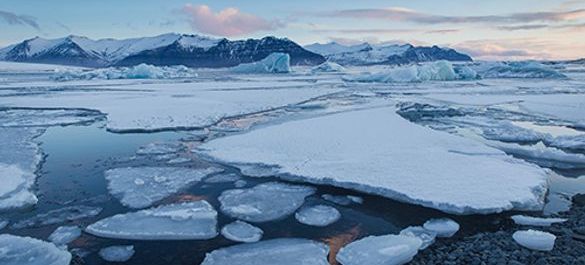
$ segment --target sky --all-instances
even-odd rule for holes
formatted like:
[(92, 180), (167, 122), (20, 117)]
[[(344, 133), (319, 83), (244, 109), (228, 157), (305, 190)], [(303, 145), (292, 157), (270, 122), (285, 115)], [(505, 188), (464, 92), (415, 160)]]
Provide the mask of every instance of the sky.
[(451, 47), (470, 54), (477, 59), (496, 60), (551, 59), (585, 58), (585, 0), (419, 0), (297, 0), (293, 1), (257, 0), (216, 0), (212, 1), (176, 0), (0, 0), (0, 46), (4, 46), (37, 36), (44, 38), (55, 38), (71, 35), (78, 35), (93, 38), (122, 38), (152, 36), (170, 32), (205, 35), (232, 39), (255, 38), (271, 35), (288, 38), (303, 45), (319, 42), (324, 43), (334, 41), (346, 44), (356, 44), (366, 41), (372, 43), (410, 43), (416, 45), (437, 45)]

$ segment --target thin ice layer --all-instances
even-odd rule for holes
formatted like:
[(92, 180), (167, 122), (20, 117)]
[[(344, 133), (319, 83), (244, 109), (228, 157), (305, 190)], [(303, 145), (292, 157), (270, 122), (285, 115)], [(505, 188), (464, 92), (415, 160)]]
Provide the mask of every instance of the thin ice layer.
[(185, 203), (165, 205), (154, 208), (112, 216), (101, 220), (87, 227), (85, 231), (98, 237), (139, 240), (183, 240), (210, 239), (217, 236), (217, 213), (211, 205), (206, 201), (197, 201)]
[(22, 237), (6, 234), (2, 234), (0, 237), (0, 264), (5, 265), (69, 265), (72, 257), (70, 253), (57, 247), (51, 243), (28, 237)]
[(544, 203), (547, 171), (510, 157), (500, 151), (472, 140), (437, 131), (408, 122), (396, 114), (394, 106), (342, 113), (285, 123), (255, 130), (247, 133), (216, 139), (201, 145), (199, 150), (216, 159), (237, 165), (261, 164), (271, 166), (284, 178), (343, 187), (429, 207), (456, 214), (490, 213), (513, 209), (541, 209)]

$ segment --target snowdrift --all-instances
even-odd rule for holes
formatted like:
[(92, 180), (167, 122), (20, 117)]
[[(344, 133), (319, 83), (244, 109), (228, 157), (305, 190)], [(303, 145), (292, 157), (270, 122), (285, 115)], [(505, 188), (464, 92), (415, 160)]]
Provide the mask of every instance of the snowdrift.
[(114, 67), (90, 70), (86, 71), (76, 69), (60, 70), (56, 70), (56, 71), (52, 78), (58, 81), (82, 80), (105, 79), (165, 79), (188, 78), (198, 77), (194, 70), (184, 66), (156, 66), (145, 64), (141, 64), (133, 67)]
[(272, 53), (265, 58), (259, 61), (251, 63), (241, 64), (237, 66), (231, 68), (231, 71), (238, 73), (254, 74), (255, 73), (261, 74), (262, 73), (287, 73), (291, 72), (290, 63), (290, 55), (285, 53)]
[(415, 65), (392, 68), (384, 72), (363, 74), (355, 76), (344, 77), (344, 81), (357, 82), (369, 82), (392, 83), (405, 83), (412, 82), (435, 81), (471, 80), (478, 77), (477, 73), (472, 69), (465, 66), (455, 66), (447, 61), (443, 60), (421, 65)]

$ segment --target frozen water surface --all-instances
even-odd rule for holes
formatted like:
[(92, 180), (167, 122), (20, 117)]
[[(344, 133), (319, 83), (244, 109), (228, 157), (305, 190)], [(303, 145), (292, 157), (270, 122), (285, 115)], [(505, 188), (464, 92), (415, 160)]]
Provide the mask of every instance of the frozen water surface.
[(521, 230), (523, 231), (518, 231), (513, 234), (513, 238), (516, 242), (522, 246), (533, 250), (546, 251), (551, 251), (554, 247), (556, 236), (550, 233), (534, 230)]
[(229, 224), (225, 225), (221, 230), (221, 234), (226, 238), (233, 241), (249, 243), (258, 241), (262, 238), (263, 232), (261, 229), (250, 224), (238, 220)]
[(81, 230), (79, 227), (75, 226), (60, 226), (62, 227), (58, 227), (53, 233), (52, 232), (48, 239), (52, 242), (58, 246), (61, 246), (66, 245), (78, 238), (81, 234)]
[(329, 225), (337, 221), (341, 218), (340, 212), (336, 209), (330, 206), (324, 205), (315, 205), (308, 207), (304, 207), (298, 210), (295, 214), (295, 218), (301, 223), (308, 225), (321, 227)]
[(370, 236), (353, 242), (343, 247), (336, 256), (337, 261), (344, 265), (361, 265), (365, 264), (378, 265), (396, 265), (405, 264), (411, 261), (413, 257), (417, 254), (422, 242), (419, 238), (405, 235), (387, 235), (383, 236)]
[(131, 259), (132, 257), (135, 253), (134, 246), (130, 245), (126, 246), (112, 246), (101, 249), (99, 252), (100, 257), (107, 261), (112, 262), (125, 262)]
[(71, 254), (65, 250), (63, 250), (51, 243), (28, 237), (22, 237), (6, 234), (0, 234), (0, 264), (5, 265), (69, 265), (71, 260)]

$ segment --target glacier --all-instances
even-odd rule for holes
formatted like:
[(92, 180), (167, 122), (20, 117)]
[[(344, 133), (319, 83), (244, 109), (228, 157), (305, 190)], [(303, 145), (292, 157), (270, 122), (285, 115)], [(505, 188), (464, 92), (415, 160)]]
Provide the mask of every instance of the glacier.
[(476, 72), (466, 66), (455, 66), (447, 61), (438, 61), (419, 65), (403, 66), (391, 68), (385, 71), (371, 74), (363, 74), (352, 76), (345, 76), (343, 80), (351, 82), (368, 82), (391, 83), (405, 83), (412, 82), (435, 81), (473, 80), (478, 77)]
[(28, 237), (23, 237), (6, 234), (0, 234), (0, 264), (5, 265), (69, 265), (72, 257), (70, 253), (65, 250), (63, 250), (51, 243)]
[(177, 66), (156, 66), (143, 63), (132, 67), (116, 67), (102, 68), (93, 70), (73, 69), (57, 69), (52, 78), (57, 81), (86, 80), (103, 79), (107, 80), (112, 79), (169, 79), (192, 78), (197, 78), (198, 74), (192, 69), (181, 65)]
[(232, 72), (239, 73), (252, 74), (283, 73), (287, 73), (291, 72), (290, 61), (290, 55), (285, 53), (272, 53), (265, 58), (261, 60), (256, 62), (248, 63), (241, 64), (230, 69)]
[(211, 159), (238, 166), (247, 166), (259, 164), (272, 168), (280, 178), (337, 186), (437, 209), (453, 214), (495, 213), (513, 209), (522, 210), (537, 210), (542, 209), (547, 188), (548, 171), (509, 156), (501, 151), (472, 140), (423, 127), (406, 121), (397, 114), (395, 105), (370, 109), (345, 112), (302, 120), (298, 120), (261, 128), (247, 133), (224, 137), (207, 142), (198, 147), (197, 151)]
[(361, 265), (365, 264), (372, 265), (399, 265), (409, 263), (417, 253), (422, 243), (420, 239), (415, 237), (402, 235), (385, 235), (383, 236), (371, 236), (352, 242), (340, 249), (337, 255), (336, 260), (344, 265)]
[(307, 225), (321, 227), (327, 226), (337, 221), (342, 217), (339, 211), (333, 207), (325, 205), (315, 205), (308, 207), (304, 207), (298, 210), (295, 214), (295, 218), (301, 223)]
[(221, 230), (221, 234), (226, 238), (233, 241), (238, 242), (250, 243), (259, 241), (263, 235), (263, 230), (248, 223), (237, 220), (237, 221), (231, 223), (224, 226)]
[(550, 233), (534, 230), (524, 230), (520, 231), (516, 231), (513, 235), (513, 239), (520, 245), (529, 249), (541, 251), (551, 251), (554, 247), (555, 242), (556, 240), (556, 236)]
[(121, 245), (119, 246), (112, 246), (100, 249), (99, 254), (100, 257), (105, 260), (109, 262), (125, 262), (131, 259), (131, 258), (135, 253), (134, 246), (130, 245)]

